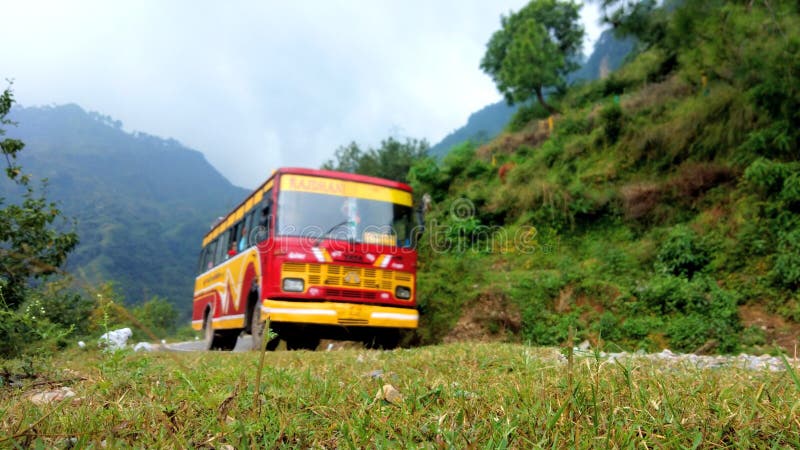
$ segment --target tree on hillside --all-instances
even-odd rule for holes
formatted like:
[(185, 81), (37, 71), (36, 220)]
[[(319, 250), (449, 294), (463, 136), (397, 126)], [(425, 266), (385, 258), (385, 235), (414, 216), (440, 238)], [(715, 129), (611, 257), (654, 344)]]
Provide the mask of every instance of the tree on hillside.
[(603, 22), (611, 25), (616, 36), (621, 38), (631, 36), (636, 37), (640, 51), (658, 45), (663, 44), (668, 35), (671, 14), (676, 8), (688, 6), (692, 8), (699, 5), (707, 5), (706, 11), (697, 11), (697, 13), (714, 14), (721, 5), (721, 2), (696, 1), (676, 0), (598, 0), (603, 16)]
[(487, 50), (480, 64), (481, 69), (492, 77), (498, 88), (509, 104), (524, 102), (530, 99), (535, 95), (540, 104), (552, 113), (556, 112), (555, 108), (547, 103), (544, 98), (544, 89), (552, 87), (562, 87), (566, 81), (566, 75), (579, 67), (577, 60), (585, 31), (579, 22), (579, 12), (580, 6), (572, 1), (550, 0), (534, 0), (517, 12), (501, 18), (501, 29), (494, 33), (487, 45)]
[[(20, 305), (25, 298), (25, 293), (31, 281), (56, 272), (65, 261), (68, 254), (78, 244), (78, 236), (74, 231), (66, 232), (60, 231), (52, 225), (58, 218), (63, 217), (55, 203), (49, 202), (41, 195), (36, 195), (30, 183), (30, 177), (23, 174), (15, 158), (24, 145), (21, 141), (9, 138), (0, 140), (0, 149), (6, 161), (6, 174), (9, 181), (18, 185), (25, 190), (21, 204), (9, 204), (3, 207), (4, 199), (0, 198), (0, 301), (0, 305), (12, 309)], [(5, 127), (15, 123), (6, 118), (14, 101), (10, 87), (5, 89), (0, 99), (0, 139), (5, 135)]]
[(334, 154), (334, 158), (329, 160), (322, 165), (323, 169), (341, 171), (379, 177), (397, 181), (406, 182), (410, 167), (417, 161), (425, 157), (429, 146), (427, 141), (407, 138), (404, 143), (391, 137), (381, 142), (380, 148), (363, 151), (354, 141), (346, 146), (339, 147)]

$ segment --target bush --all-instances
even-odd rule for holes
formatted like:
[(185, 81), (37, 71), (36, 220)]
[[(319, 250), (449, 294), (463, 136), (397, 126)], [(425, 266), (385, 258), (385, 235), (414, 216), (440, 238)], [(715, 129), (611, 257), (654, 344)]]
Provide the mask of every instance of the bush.
[(603, 123), (603, 127), (607, 143), (610, 144), (615, 144), (622, 130), (624, 117), (622, 109), (617, 102), (613, 102), (602, 109), (600, 114)]
[(146, 330), (142, 330), (137, 333), (142, 338), (148, 340), (153, 337), (152, 334), (159, 338), (163, 338), (174, 334), (178, 326), (178, 312), (174, 305), (165, 299), (157, 296), (133, 308), (132, 314)]
[(651, 316), (639, 316), (635, 315), (627, 318), (621, 325), (621, 334), (627, 338), (636, 341), (642, 340), (652, 333), (656, 332), (662, 329), (663, 325), (663, 321), (659, 317)]
[(676, 226), (671, 229), (665, 241), (658, 250), (656, 268), (663, 273), (692, 278), (696, 273), (700, 272), (707, 266), (711, 259), (709, 246), (692, 230), (684, 226)]
[[(713, 279), (700, 276), (691, 279), (670, 275), (655, 276), (640, 292), (639, 298), (652, 310), (665, 316), (666, 332), (673, 349), (680, 351), (693, 351), (713, 340), (714, 350), (722, 352), (734, 352), (738, 347), (739, 332), (741, 328), (737, 309), (738, 297), (731, 292), (720, 288)], [(645, 332), (649, 333), (654, 331), (656, 325), (645, 320), (633, 318), (631, 323), (625, 331), (631, 338), (641, 339)], [(650, 327), (643, 326), (638, 321), (642, 321)]]
[(35, 355), (40, 356), (49, 354), (58, 349), (65, 347), (67, 343), (66, 338), (73, 330), (51, 322), (44, 316), (44, 310), (37, 301), (29, 301), (18, 311), (10, 310), (0, 306), (0, 354), (5, 358), (12, 358)]
[(764, 194), (769, 197), (779, 193), (783, 189), (784, 181), (792, 175), (798, 173), (798, 165), (795, 163), (782, 163), (769, 160), (760, 157), (748, 166), (744, 174), (745, 180)]
[(518, 132), (522, 130), (526, 125), (535, 120), (546, 118), (551, 114), (538, 102), (534, 102), (530, 104), (521, 105), (512, 117), (508, 125), (509, 131)]
[(792, 289), (800, 287), (800, 230), (794, 230), (787, 233), (782, 233), (779, 237), (778, 249), (775, 255), (775, 262), (769, 274), (772, 281), (776, 285)]

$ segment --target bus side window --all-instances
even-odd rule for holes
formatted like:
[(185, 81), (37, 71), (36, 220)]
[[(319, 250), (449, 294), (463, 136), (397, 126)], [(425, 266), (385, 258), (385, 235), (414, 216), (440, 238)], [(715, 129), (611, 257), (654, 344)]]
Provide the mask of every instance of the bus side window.
[(256, 230), (255, 234), (251, 234), (251, 244), (264, 241), (268, 239), (270, 231), (270, 223), (272, 211), (273, 210), (272, 203), (271, 190), (265, 193), (263, 201), (252, 210), (252, 221), (254, 230)]
[(204, 266), (202, 270), (205, 271), (211, 269), (214, 265), (214, 258), (217, 242), (217, 240), (213, 240), (206, 248), (206, 252), (203, 259), (203, 266)]
[(241, 229), (243, 224), (242, 220), (233, 226), (230, 231), (229, 239), (227, 249), (231, 250), (232, 248), (235, 253), (238, 253), (239, 249), (238, 243), (241, 232)]
[(227, 254), (227, 250), (226, 245), (228, 242), (228, 236), (231, 231), (227, 230), (217, 239), (217, 246), (214, 259), (214, 265), (217, 265), (225, 261)]
[(244, 224), (245, 233), (243, 237), (244, 239), (244, 247), (246, 248), (253, 244), (252, 243), (250, 237), (253, 233), (253, 222), (254, 210), (252, 210), (247, 213), (243, 222)]
[(205, 256), (208, 248), (207, 246), (202, 248), (198, 258), (198, 264), (197, 268), (196, 273), (199, 274), (203, 273), (205, 270), (204, 262)]

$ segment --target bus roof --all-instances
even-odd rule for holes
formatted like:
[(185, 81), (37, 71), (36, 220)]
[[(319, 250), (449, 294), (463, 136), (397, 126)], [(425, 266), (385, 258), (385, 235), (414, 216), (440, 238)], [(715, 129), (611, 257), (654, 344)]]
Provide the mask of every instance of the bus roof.
[(204, 236), (204, 245), (208, 237), (218, 229), (233, 225), (228, 223), (231, 217), (240, 213), (243, 215), (244, 210), (250, 208), (253, 204), (255, 199), (261, 201), (263, 194), (267, 191), (272, 188), (275, 179), (278, 175), (287, 174), (291, 174), (331, 178), (383, 186), (410, 192), (412, 192), (412, 188), (407, 184), (386, 179), (364, 175), (328, 170), (290, 167), (276, 169), (270, 176), (270, 177), (249, 194), (242, 202), (235, 207), (225, 216), (218, 220)]

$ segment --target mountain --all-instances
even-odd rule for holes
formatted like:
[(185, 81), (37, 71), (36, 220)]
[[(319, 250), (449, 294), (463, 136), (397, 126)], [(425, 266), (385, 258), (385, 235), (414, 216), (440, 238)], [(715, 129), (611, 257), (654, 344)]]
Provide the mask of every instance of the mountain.
[(488, 141), (498, 135), (504, 128), (518, 108), (518, 105), (509, 106), (504, 100), (496, 103), (489, 105), (470, 115), (466, 124), (447, 135), (444, 139), (429, 149), (427, 153), (440, 159), (446, 155), (452, 147), (466, 141), (471, 141), (478, 145)]
[[(80, 243), (68, 260), (67, 270), (90, 282), (114, 281), (129, 303), (139, 302), (154, 295), (165, 297), (178, 305), (189, 305), (200, 243), (212, 220), (240, 201), (248, 191), (233, 185), (211, 166), (200, 152), (185, 147), (175, 140), (161, 138), (142, 133), (124, 131), (120, 122), (99, 114), (85, 111), (77, 105), (38, 107), (15, 107), (9, 117), (19, 125), (8, 128), (8, 136), (20, 139), (26, 144), (18, 158), (23, 170), (38, 179), (48, 178), (47, 198), (58, 202), (66, 216), (76, 220)], [(0, 183), (0, 192), (14, 198), (13, 185)]]
[[(485, 107), (469, 116), (467, 124), (455, 130), (429, 149), (429, 154), (440, 159), (446, 155), (452, 147), (466, 141), (471, 141), (478, 145), (485, 143), (500, 134), (518, 109), (519, 105), (509, 106), (504, 100)], [(568, 78), (571, 83), (581, 80), (589, 81), (605, 77), (612, 71), (620, 67), (634, 46), (634, 38), (619, 39), (615, 37), (612, 30), (605, 30), (595, 44), (592, 54), (581, 67)]]
[(569, 78), (570, 82), (585, 81), (590, 81), (604, 78), (623, 64), (635, 45), (634, 37), (618, 38), (614, 35), (613, 30), (605, 30), (600, 36), (595, 44), (594, 49), (591, 55), (579, 69), (572, 73)]

